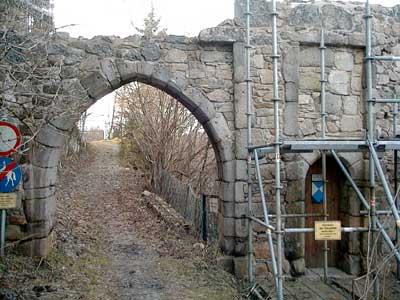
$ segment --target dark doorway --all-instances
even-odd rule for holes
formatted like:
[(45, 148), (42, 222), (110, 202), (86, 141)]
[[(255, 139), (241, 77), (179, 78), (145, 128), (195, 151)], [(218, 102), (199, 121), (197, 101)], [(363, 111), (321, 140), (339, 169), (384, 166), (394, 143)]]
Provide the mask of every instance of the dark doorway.
[[(339, 167), (334, 159), (330, 157), (327, 157), (327, 192), (328, 220), (340, 220), (340, 198), (342, 193), (341, 189), (343, 185), (344, 177)], [(313, 194), (312, 185), (314, 181), (322, 180), (322, 160), (320, 159), (310, 167), (306, 177), (305, 210), (307, 214), (323, 214), (323, 204), (318, 197), (315, 197), (315, 187), (314, 190), (314, 199)], [(312, 268), (323, 267), (323, 241), (316, 241), (314, 238), (314, 233), (307, 233), (305, 236), (305, 254), (306, 266)], [(329, 251), (328, 258), (328, 267), (337, 267), (339, 260), (339, 245), (340, 241), (329, 241), (328, 244)], [(307, 228), (314, 228), (314, 222), (316, 221), (323, 220), (323, 217), (313, 217), (311, 218), (307, 218), (305, 224)]]

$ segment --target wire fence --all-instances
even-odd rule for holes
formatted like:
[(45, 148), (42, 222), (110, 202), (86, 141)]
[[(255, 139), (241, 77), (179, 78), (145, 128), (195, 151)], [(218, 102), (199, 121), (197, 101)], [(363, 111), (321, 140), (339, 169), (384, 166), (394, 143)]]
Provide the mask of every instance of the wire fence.
[(202, 236), (204, 240), (214, 240), (218, 237), (217, 226), (217, 217), (218, 209), (215, 209), (215, 202), (218, 206), (218, 200), (215, 196), (197, 195), (189, 184), (184, 183), (165, 170), (161, 170), (159, 174), (160, 176), (158, 182), (154, 187), (156, 193), (159, 195), (193, 226), (198, 233)]

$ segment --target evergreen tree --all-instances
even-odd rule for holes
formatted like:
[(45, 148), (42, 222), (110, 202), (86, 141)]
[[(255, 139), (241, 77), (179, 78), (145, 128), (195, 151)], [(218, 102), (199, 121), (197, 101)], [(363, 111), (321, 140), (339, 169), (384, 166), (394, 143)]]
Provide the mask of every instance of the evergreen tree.
[(159, 26), (160, 24), (161, 18), (156, 16), (153, 5), (152, 5), (151, 9), (147, 16), (144, 20), (143, 28), (141, 28), (135, 27), (138, 33), (142, 35), (147, 38), (152, 38), (156, 36), (162, 36), (166, 34), (166, 29), (159, 30)]

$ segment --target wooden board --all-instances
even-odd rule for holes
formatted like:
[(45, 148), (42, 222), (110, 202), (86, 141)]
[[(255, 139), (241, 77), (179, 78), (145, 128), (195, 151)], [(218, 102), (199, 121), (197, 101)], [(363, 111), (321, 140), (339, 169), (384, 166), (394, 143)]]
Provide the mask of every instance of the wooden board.
[[(343, 177), (340, 169), (332, 157), (327, 157), (327, 181), (328, 179), (327, 190), (328, 220), (340, 220), (340, 213), (339, 209), (340, 205), (341, 188), (343, 185)], [(314, 233), (307, 233), (305, 236), (305, 252), (306, 266), (314, 268), (315, 267), (323, 267), (323, 241), (316, 241)], [(321, 159), (311, 166), (306, 178), (305, 212), (309, 214), (323, 214), (323, 204), (313, 203), (311, 194), (312, 180), (312, 174), (322, 174)], [(329, 241), (328, 244), (329, 251), (328, 262), (329, 267), (334, 267), (338, 266), (339, 256), (339, 241)], [(307, 218), (305, 224), (307, 228), (314, 228), (314, 221), (323, 221), (323, 217), (316, 217), (312, 218)]]

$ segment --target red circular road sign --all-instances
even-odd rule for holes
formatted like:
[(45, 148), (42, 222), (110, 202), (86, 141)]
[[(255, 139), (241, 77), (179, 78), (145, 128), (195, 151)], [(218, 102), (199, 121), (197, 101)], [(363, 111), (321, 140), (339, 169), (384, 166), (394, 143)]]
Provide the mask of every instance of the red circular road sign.
[(16, 151), (20, 145), (21, 143), (21, 136), (20, 132), (16, 126), (8, 122), (2, 121), (0, 121), (0, 156), (7, 156)]

